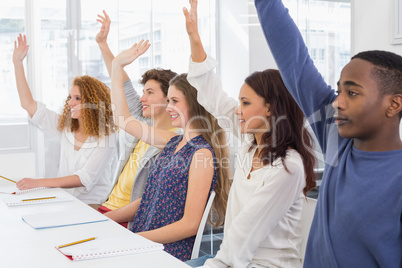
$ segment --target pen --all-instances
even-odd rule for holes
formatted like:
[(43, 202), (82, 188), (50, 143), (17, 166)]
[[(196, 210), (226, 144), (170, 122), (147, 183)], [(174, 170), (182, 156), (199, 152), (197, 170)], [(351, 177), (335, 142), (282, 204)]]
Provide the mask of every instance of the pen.
[(69, 243), (62, 245), (58, 246), (58, 248), (61, 248), (70, 246), (75, 245), (81, 243), (82, 243), (96, 239), (94, 238), (96, 237), (92, 237), (90, 238), (86, 238), (88, 239), (81, 240), (74, 242)]
[(23, 202), (26, 201), (34, 201), (38, 200), (53, 199), (57, 197), (54, 196), (52, 197), (43, 197), (39, 198), (27, 199), (22, 200)]
[(10, 181), (14, 183), (16, 183), (16, 181), (12, 180), (0, 175), (0, 177), (6, 180)]

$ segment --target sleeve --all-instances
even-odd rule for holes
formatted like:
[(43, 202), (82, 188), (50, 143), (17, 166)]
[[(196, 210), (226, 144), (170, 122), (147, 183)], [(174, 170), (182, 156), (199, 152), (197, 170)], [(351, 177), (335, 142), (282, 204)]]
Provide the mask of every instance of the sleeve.
[(131, 80), (128, 80), (124, 82), (124, 89), (126, 98), (130, 113), (135, 119), (145, 122), (149, 125), (151, 125), (151, 121), (150, 118), (143, 117), (142, 114), (142, 105), (140, 99), (140, 97), (134, 88), (132, 84)]
[(237, 119), (235, 113), (238, 105), (236, 100), (228, 96), (228, 94), (223, 91), (221, 81), (215, 73), (214, 70), (217, 66), (217, 62), (213, 58), (208, 55), (206, 61), (199, 63), (193, 62), (190, 57), (190, 60), (189, 70), (187, 78), (190, 84), (197, 89), (197, 99), (200, 104), (218, 120), (218, 124), (224, 129), (232, 133), (239, 138), (240, 136), (238, 129)]
[(102, 175), (106, 171), (101, 167), (108, 167), (107, 163), (112, 160), (115, 156), (116, 152), (116, 133), (113, 133), (99, 141), (99, 142), (92, 152), (84, 166), (75, 172), (74, 175), (77, 175), (80, 179), (81, 182), (86, 189), (86, 191), (90, 191), (98, 182)]
[(33, 123), (43, 130), (55, 135), (59, 138), (61, 138), (61, 132), (57, 129), (60, 115), (59, 115), (55, 112), (46, 108), (46, 107), (43, 103), (39, 102), (37, 102), (37, 109), (35, 113), (30, 120)]
[(251, 199), (244, 206), (239, 214), (235, 216), (229, 228), (225, 231), (223, 240), (220, 249), (215, 258), (207, 261), (205, 264), (212, 268), (229, 267), (247, 267), (252, 261), (254, 254), (260, 245), (262, 241), (264, 241), (285, 215), (289, 209), (299, 197), (304, 185), (304, 170), (301, 158), (300, 161), (286, 161), (286, 166), (289, 172), (282, 167), (278, 166), (270, 168), (267, 172), (260, 188), (253, 194)]
[(284, 82), (286, 86), (308, 119), (317, 137), (323, 151), (325, 154), (327, 124), (331, 122), (334, 111), (331, 105), (336, 97), (336, 93), (326, 83), (318, 71), (308, 53), (308, 50), (301, 35), (299, 30), (284, 6), (281, 0), (255, 0), (255, 4), (260, 22), (267, 41), (273, 56), (276, 62)]

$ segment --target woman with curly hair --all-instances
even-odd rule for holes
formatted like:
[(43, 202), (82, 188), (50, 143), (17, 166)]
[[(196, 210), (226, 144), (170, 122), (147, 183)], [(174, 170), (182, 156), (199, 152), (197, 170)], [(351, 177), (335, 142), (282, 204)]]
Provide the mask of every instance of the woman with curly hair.
[(110, 90), (105, 84), (96, 79), (89, 76), (78, 76), (73, 80), (73, 84), (61, 115), (47, 109), (44, 104), (34, 100), (26, 79), (22, 62), (26, 56), (29, 48), (26, 41), (26, 37), (20, 34), (14, 48), (13, 59), (18, 93), (20, 98), (21, 106), (28, 112), (32, 122), (44, 130), (49, 131), (60, 138), (61, 152), (58, 177), (38, 179), (24, 178), (17, 182), (17, 187), (22, 190), (39, 187), (51, 187), (72, 188), (72, 194), (79, 199), (88, 204), (102, 204), (108, 196), (112, 186), (111, 175), (113, 164), (116, 159), (116, 138), (114, 133), (116, 129), (112, 116)]

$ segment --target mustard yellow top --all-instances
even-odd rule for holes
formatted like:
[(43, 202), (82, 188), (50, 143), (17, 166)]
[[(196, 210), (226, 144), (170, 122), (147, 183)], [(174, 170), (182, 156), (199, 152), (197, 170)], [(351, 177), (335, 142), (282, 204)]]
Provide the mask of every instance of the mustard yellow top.
[(140, 162), (143, 156), (150, 145), (145, 143), (140, 140), (135, 147), (131, 155), (118, 179), (118, 181), (110, 195), (108, 200), (102, 205), (112, 210), (115, 210), (129, 204), (131, 196), (132, 188), (137, 170)]

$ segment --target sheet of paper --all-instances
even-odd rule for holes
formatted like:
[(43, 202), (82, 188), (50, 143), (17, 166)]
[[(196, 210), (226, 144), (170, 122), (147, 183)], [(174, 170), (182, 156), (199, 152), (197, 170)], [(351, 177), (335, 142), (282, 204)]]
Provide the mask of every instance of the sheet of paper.
[(102, 214), (95, 210), (82, 209), (78, 210), (64, 211), (48, 213), (44, 213), (29, 215), (22, 216), (22, 219), (29, 225), (35, 229), (39, 229), (60, 227), (81, 224), (85, 224), (99, 222), (108, 220), (108, 218)]

